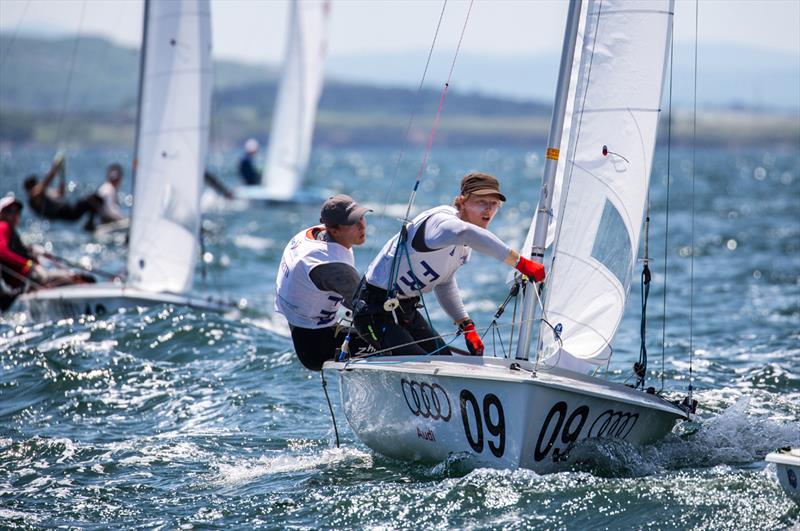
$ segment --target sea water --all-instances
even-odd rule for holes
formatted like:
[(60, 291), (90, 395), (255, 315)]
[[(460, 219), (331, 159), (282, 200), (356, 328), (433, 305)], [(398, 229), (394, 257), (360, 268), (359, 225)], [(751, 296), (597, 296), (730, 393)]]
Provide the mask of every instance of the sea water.
[[(798, 524), (800, 510), (784, 496), (763, 456), (781, 446), (800, 446), (800, 156), (795, 150), (678, 149), (657, 151), (651, 190), (650, 254), (653, 279), (648, 314), (649, 384), (679, 396), (687, 392), (690, 368), (699, 408), (696, 422), (681, 425), (662, 442), (638, 449), (623, 444), (588, 442), (574, 449), (581, 465), (547, 476), (524, 470), (467, 469), (457, 460), (434, 464), (401, 463), (371, 452), (350, 433), (340, 406), (335, 382), (328, 381), (342, 445), (338, 449), (318, 373), (307, 372), (295, 358), (285, 324), (272, 310), (274, 277), (287, 239), (319, 219), (319, 206), (250, 207), (217, 199), (205, 200), (204, 260), (197, 270), (195, 289), (248, 302), (240, 316), (226, 316), (161, 306), (107, 316), (38, 323), (8, 313), (0, 317), (0, 526), (89, 528), (330, 527), (753, 529), (785, 528)], [(321, 149), (313, 156), (307, 185), (348, 193), (371, 206), (367, 243), (354, 251), (362, 271), (398, 225), (419, 167), (419, 152), (376, 149)], [(462, 174), (477, 169), (498, 175), (508, 199), (490, 227), (499, 237), (519, 247), (536, 204), (543, 161), (538, 152), (521, 149), (436, 148), (425, 170), (414, 211), (452, 201)], [(73, 261), (116, 273), (125, 266), (124, 241), (94, 242), (79, 226), (39, 221), (26, 208), (20, 229), (23, 237)], [(487, 325), (506, 292), (507, 266), (476, 254), (457, 277), (468, 309), (479, 328)], [(639, 351), (640, 287), (634, 282), (608, 377), (628, 382)], [(131, 165), (126, 151), (86, 149), (67, 153), (68, 178), (78, 184), (73, 194), (85, 193), (102, 180), (105, 165), (115, 160)], [(0, 152), (0, 193), (20, 190), (25, 174), (45, 171), (52, 154), (38, 149), (6, 149)], [(211, 157), (210, 168), (233, 185), (236, 152), (220, 152)], [(434, 325), (444, 333), (453, 329), (432, 296), (427, 299)]]

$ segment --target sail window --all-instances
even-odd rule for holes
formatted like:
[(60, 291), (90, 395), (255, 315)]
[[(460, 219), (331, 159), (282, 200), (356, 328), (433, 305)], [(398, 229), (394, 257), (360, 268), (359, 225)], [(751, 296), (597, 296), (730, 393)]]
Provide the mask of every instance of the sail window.
[(628, 230), (618, 210), (610, 201), (606, 200), (591, 253), (592, 257), (604, 265), (609, 271), (615, 275), (626, 290), (630, 282), (632, 254), (632, 246)]

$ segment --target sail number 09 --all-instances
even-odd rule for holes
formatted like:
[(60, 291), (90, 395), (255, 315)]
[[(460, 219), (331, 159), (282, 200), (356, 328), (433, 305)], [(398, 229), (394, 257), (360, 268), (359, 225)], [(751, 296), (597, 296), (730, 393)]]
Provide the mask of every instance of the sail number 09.
[[(477, 453), (481, 453), (484, 448), (484, 425), (489, 435), (496, 439), (487, 439), (487, 445), (494, 456), (499, 458), (503, 456), (505, 448), (505, 419), (502, 404), (497, 396), (491, 393), (485, 395), (482, 402), (482, 407), (473, 393), (465, 389), (460, 392), (460, 408), (465, 434), (470, 447)], [(475, 420), (474, 435), (471, 418)]]

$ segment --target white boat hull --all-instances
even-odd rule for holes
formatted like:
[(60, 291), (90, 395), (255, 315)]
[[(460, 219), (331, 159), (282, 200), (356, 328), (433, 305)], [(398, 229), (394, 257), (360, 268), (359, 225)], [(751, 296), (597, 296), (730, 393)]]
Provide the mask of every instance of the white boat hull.
[(476, 466), (503, 468), (529, 468), (541, 473), (556, 470), (569, 463), (569, 454), (575, 443), (587, 438), (616, 438), (638, 446), (656, 441), (671, 431), (677, 420), (687, 416), (682, 409), (659, 397), (630, 389), (626, 386), (557, 369), (533, 373), (532, 363), (498, 358), (442, 357), (396, 357), (345, 363), (327, 362), (324, 369), (338, 374), (344, 411), (355, 435), (374, 451), (394, 458), (425, 462), (441, 462), (454, 455), (463, 456)]
[(150, 292), (117, 284), (105, 283), (80, 284), (40, 290), (21, 295), (12, 307), (12, 311), (25, 311), (36, 321), (78, 317), (82, 315), (92, 315), (101, 316), (115, 313), (121, 309), (140, 306), (144, 307), (162, 304), (169, 304), (179, 306), (187, 306), (207, 311), (224, 312), (234, 310), (235, 306), (219, 299), (196, 297), (179, 294)]
[(792, 449), (792, 450), (773, 453), (768, 454), (765, 459), (767, 462), (771, 462), (775, 464), (779, 482), (782, 488), (789, 498), (793, 500), (796, 504), (800, 505), (800, 449)]

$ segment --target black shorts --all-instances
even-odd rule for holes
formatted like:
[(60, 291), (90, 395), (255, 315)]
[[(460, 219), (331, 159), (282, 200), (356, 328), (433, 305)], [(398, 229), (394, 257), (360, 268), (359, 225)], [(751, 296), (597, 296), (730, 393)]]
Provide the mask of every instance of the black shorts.
[[(346, 328), (340, 328), (340, 333), (336, 334), (337, 327), (333, 326), (317, 329), (311, 329), (291, 326), (291, 331), (294, 347), (300, 361), (308, 370), (320, 371), (325, 361), (333, 360), (341, 346), (347, 334)], [(353, 329), (348, 349), (353, 353), (365, 349), (368, 345), (358, 337), (357, 333)]]
[(417, 309), (418, 298), (404, 299), (400, 301), (400, 305), (395, 311), (397, 323), (391, 312), (383, 311), (382, 306), (386, 296), (384, 291), (369, 284), (361, 293), (359, 298), (367, 303), (354, 316), (354, 323), (360, 335), (384, 355), (426, 355), (430, 354), (445, 355), (453, 354), (438, 333), (427, 321)]

